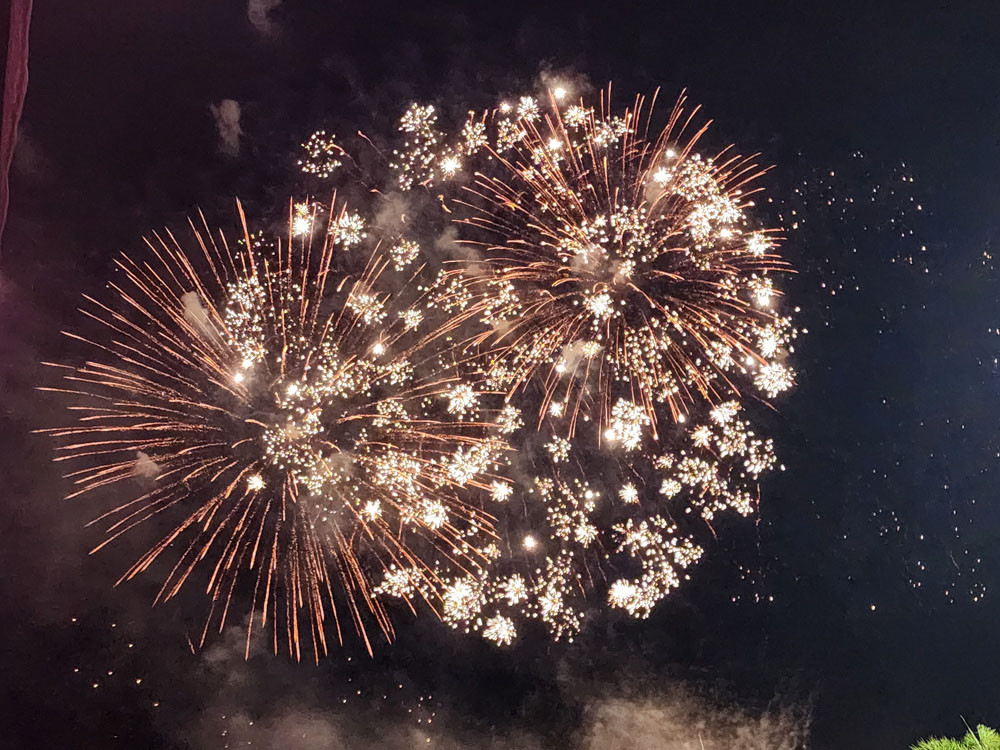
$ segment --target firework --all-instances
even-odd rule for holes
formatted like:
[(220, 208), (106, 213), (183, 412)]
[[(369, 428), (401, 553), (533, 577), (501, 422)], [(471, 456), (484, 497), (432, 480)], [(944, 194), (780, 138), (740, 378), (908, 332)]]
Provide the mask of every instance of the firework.
[[(547, 108), (525, 96), (480, 119), (489, 123), (487, 143), (479, 146), (483, 169), (456, 202), (456, 219), (466, 227), (464, 242), (478, 250), (482, 260), (468, 261), (442, 278), (442, 299), (479, 316), (485, 330), (474, 339), (498, 385), (512, 393), (534, 381), (544, 384), (539, 413), (567, 414), (567, 432), (572, 436), (581, 412), (598, 420), (602, 435), (615, 436), (625, 408), (638, 429), (636, 410), (642, 410), (654, 435), (662, 418), (678, 422), (696, 405), (739, 397), (743, 389), (772, 398), (792, 386), (795, 376), (784, 362), (796, 330), (774, 310), (780, 296), (774, 273), (789, 270), (777, 252), (778, 232), (756, 228), (750, 218), (754, 180), (763, 172), (751, 160), (725, 151), (709, 159), (696, 150), (706, 128), (695, 129), (681, 99), (660, 131), (651, 129), (653, 110), (638, 96), (633, 106), (617, 114), (610, 109), (610, 91), (594, 106), (562, 103), (555, 95)], [(421, 139), (422, 179), (444, 181), (439, 145), (447, 139), (435, 128), (434, 137)]]
[(240, 209), (243, 238), (237, 245), (192, 222), (193, 242), (188, 250), (169, 233), (148, 243), (148, 259), (120, 258), (112, 301), (88, 298), (85, 313), (98, 329), (91, 337), (68, 334), (89, 348), (87, 363), (75, 368), (55, 364), (67, 374), (64, 388), (80, 418), (74, 425), (49, 431), (60, 439), (58, 461), (70, 463), (74, 493), (113, 499), (99, 521), (107, 526), (107, 544), (139, 527), (152, 527), (160, 537), (122, 577), (131, 578), (171, 557), (157, 601), (172, 599), (185, 586), (203, 585), (212, 602), (205, 626), (224, 627), (231, 605), (245, 595), (253, 602), (249, 628), (270, 625), (276, 650), (283, 641), (296, 659), (307, 646), (316, 659), (329, 650), (329, 632), (341, 643), (346, 630), (355, 630), (370, 651), (372, 623), (388, 638), (394, 633), (388, 609), (373, 592), (380, 581), (404, 571), (410, 609), (422, 600), (438, 615), (449, 608), (443, 578), (482, 565), (482, 550), (495, 538), (492, 520), (480, 503), (500, 480), (494, 473), (505, 447), (479, 402), (479, 394), (433, 346), (434, 336), (424, 333), (419, 302), (403, 308), (408, 289), (389, 292), (378, 285), (391, 260), (374, 252), (361, 274), (337, 275), (334, 258), (365, 240), (359, 216), (331, 210), (326, 234), (317, 228), (317, 211), (297, 208), (289, 214), (289, 237), (270, 245), (250, 236)]
[[(789, 358), (797, 331), (782, 309), (780, 235), (752, 223), (753, 182), (762, 170), (727, 150), (710, 157), (698, 152), (703, 133), (679, 101), (658, 131), (643, 99), (616, 113), (609, 92), (592, 105), (553, 91), (548, 104), (526, 95), (466, 118), (450, 132), (433, 106), (412, 105), (400, 121), (401, 142), (391, 155), (392, 189), (406, 191), (435, 187), (436, 220), (429, 209), (404, 222), (406, 235), (388, 233), (363, 213), (306, 201), (290, 204), (287, 237), (276, 243), (247, 231), (235, 246), (201, 225), (189, 250), (169, 235), (149, 243), (150, 260), (120, 259), (114, 302), (88, 301), (87, 313), (102, 333), (80, 340), (93, 351), (86, 365), (65, 369), (79, 422), (54, 432), (78, 494), (117, 498), (102, 517), (110, 542), (143, 525), (167, 531), (124, 575), (128, 579), (171, 557), (158, 601), (200, 584), (213, 602), (206, 624), (222, 627), (233, 602), (251, 600), (250, 629), (267, 625), (297, 659), (308, 643), (316, 659), (353, 629), (371, 651), (371, 631), (392, 638), (394, 609), (427, 610), (450, 625), (507, 645), (518, 637), (526, 620), (541, 622), (555, 638), (572, 638), (595, 605), (643, 618), (688, 577), (719, 514), (751, 515), (757, 507), (757, 483), (776, 463), (772, 443), (755, 434), (745, 400), (775, 398), (795, 384)], [(326, 179), (347, 155), (323, 132), (308, 141), (302, 171)], [(429, 261), (442, 249), (437, 230), (449, 222), (464, 250), (444, 266)], [(504, 475), (505, 452), (520, 447), (518, 479)]]
[(743, 401), (776, 397), (795, 384), (788, 360), (797, 330), (781, 309), (780, 275), (790, 269), (778, 254), (779, 233), (753, 224), (754, 182), (764, 170), (727, 149), (711, 157), (698, 152), (705, 132), (679, 100), (661, 130), (653, 129), (654, 108), (638, 96), (631, 108), (613, 112), (609, 92), (592, 105), (552, 94), (548, 106), (527, 95), (503, 103), (493, 112), (470, 118), (461, 133), (477, 130), (468, 150), (433, 118), (413, 155), (396, 152), (399, 187), (434, 186), (447, 192), (452, 170), (442, 168), (447, 154), (463, 153), (466, 179), (454, 181), (447, 206), (470, 253), (442, 272), (430, 289), (430, 306), (467, 320), (465, 350), (479, 363), (485, 384), (536, 415), (537, 438), (514, 437), (536, 448), (527, 459), (537, 474), (527, 485), (500, 483), (493, 491), (501, 538), (487, 573), (471, 571), (448, 580), (444, 619), (456, 628), (478, 632), (501, 645), (515, 639), (523, 619), (541, 620), (555, 638), (572, 637), (596, 602), (642, 619), (688, 577), (688, 569), (704, 555), (698, 539), (724, 511), (748, 517), (756, 510), (759, 479), (777, 464), (771, 441), (756, 436)]
[[(689, 577), (689, 570), (703, 555), (699, 527), (709, 528), (722, 512), (750, 516), (757, 508), (756, 483), (777, 464), (771, 441), (757, 437), (737, 402), (725, 402), (707, 413), (704, 422), (687, 425), (665, 445), (642, 437), (627, 462), (600, 460), (600, 454), (578, 448), (566, 440), (561, 454), (533, 460), (539, 472), (528, 486), (502, 484), (501, 498), (493, 498), (510, 506), (509, 512), (497, 513), (501, 553), (482, 550), (484, 557), (493, 559), (490, 567), (449, 579), (445, 595), (453, 604), (444, 610), (444, 620), (454, 627), (477, 632), (503, 646), (516, 637), (523, 621), (540, 621), (555, 639), (573, 639), (589, 613), (602, 604), (641, 619)], [(599, 482), (585, 480), (583, 464), (600, 464)]]
[(321, 130), (313, 133), (306, 142), (302, 144), (304, 155), (297, 163), (303, 173), (314, 175), (322, 179), (327, 179), (341, 166), (344, 153), (343, 149), (337, 144), (334, 136), (328, 135), (325, 131)]

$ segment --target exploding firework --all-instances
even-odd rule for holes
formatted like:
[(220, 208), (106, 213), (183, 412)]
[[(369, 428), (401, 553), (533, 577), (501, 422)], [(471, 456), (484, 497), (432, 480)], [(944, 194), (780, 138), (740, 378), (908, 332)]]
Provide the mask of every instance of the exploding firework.
[(736, 402), (725, 402), (710, 411), (702, 423), (685, 425), (668, 441), (655, 442), (646, 435), (627, 462), (611, 460), (564, 440), (560, 455), (534, 456), (532, 464), (539, 473), (525, 485), (496, 483), (492, 499), (507, 510), (496, 509), (500, 541), (491, 566), (480, 574), (475, 571), (450, 579), (445, 591), (444, 620), (454, 627), (477, 632), (503, 646), (514, 639), (525, 621), (539, 621), (555, 639), (575, 637), (587, 614), (602, 604), (641, 620), (689, 577), (689, 568), (704, 556), (699, 527), (711, 529), (718, 515), (729, 511), (747, 517), (757, 510), (756, 485), (762, 475), (773, 469), (776, 461), (771, 441), (757, 437)]
[(794, 374), (786, 362), (797, 332), (790, 317), (780, 312), (779, 275), (790, 270), (778, 253), (779, 233), (752, 224), (754, 182), (764, 170), (727, 149), (709, 158), (698, 151), (705, 131), (679, 100), (660, 131), (652, 127), (654, 108), (637, 97), (633, 106), (615, 114), (608, 91), (593, 107), (552, 92), (548, 108), (528, 95), (469, 120), (455, 138), (440, 129), (435, 111), (413, 105), (400, 125), (409, 140), (396, 154), (397, 184), (404, 189), (454, 180), (449, 209), (469, 252), (438, 275), (429, 304), (478, 326), (464, 344), (477, 360), (487, 385), (537, 415), (536, 438), (517, 437), (537, 448), (521, 459), (532, 466), (530, 481), (494, 486), (501, 538), (487, 576), (472, 572), (450, 579), (445, 594), (444, 619), (455, 627), (477, 631), (501, 645), (513, 640), (524, 618), (540, 620), (556, 638), (572, 637), (596, 601), (641, 619), (688, 577), (688, 569), (704, 554), (699, 538), (721, 512), (750, 516), (757, 507), (757, 482), (777, 464), (771, 441), (756, 435), (744, 409), (745, 398), (774, 398), (794, 385)]
[[(317, 658), (352, 628), (371, 651), (370, 625), (391, 638), (395, 600), (505, 646), (517, 637), (525, 620), (539, 620), (555, 638), (572, 638), (595, 603), (642, 618), (683, 582), (704, 552), (700, 538), (719, 513), (753, 514), (759, 480), (776, 462), (771, 441), (755, 436), (744, 400), (776, 397), (794, 384), (787, 360), (797, 331), (781, 308), (779, 234), (752, 224), (755, 163), (726, 151), (707, 158), (697, 150), (704, 132), (678, 102), (659, 131), (643, 99), (615, 114), (608, 93), (593, 106), (553, 90), (548, 106), (529, 96), (466, 119), (450, 136), (433, 107), (412, 105), (399, 123), (403, 141), (391, 155), (392, 189), (406, 191), (451, 182), (435, 199), (440, 216), (399, 217), (407, 236), (388, 234), (360, 214), (303, 201), (290, 206), (287, 238), (274, 244), (246, 231), (233, 247), (202, 225), (191, 252), (169, 235), (149, 243), (150, 260), (120, 259), (114, 302), (88, 301), (87, 313), (102, 333), (80, 340), (93, 351), (85, 366), (65, 369), (79, 423), (55, 431), (79, 494), (120, 497), (102, 517), (110, 542), (143, 525), (168, 530), (123, 576), (128, 579), (177, 553), (157, 599), (171, 599), (193, 578), (204, 586), (213, 602), (205, 625), (224, 624), (233, 601), (251, 599), (250, 628), (267, 625), (297, 659), (308, 642)], [(303, 172), (328, 179), (347, 155), (322, 131), (304, 144)], [(448, 221), (464, 249), (443, 268), (427, 262)], [(508, 443), (520, 449), (516, 482), (502, 468)]]
[(481, 550), (494, 538), (493, 521), (476, 498), (487, 497), (506, 446), (479, 402), (479, 395), (423, 331), (419, 297), (411, 308), (400, 305), (409, 287), (389, 293), (378, 285), (391, 261), (374, 250), (362, 273), (338, 275), (336, 259), (361, 242), (363, 225), (357, 215), (332, 211), (325, 234), (315, 213), (299, 208), (289, 214), (289, 238), (268, 245), (249, 233), (241, 210), (243, 240), (234, 245), (193, 222), (194, 249), (185, 249), (171, 233), (148, 242), (149, 259), (120, 258), (112, 301), (88, 298), (84, 311), (98, 329), (91, 337), (68, 334), (88, 347), (89, 359), (78, 368), (54, 364), (66, 373), (66, 385), (55, 389), (71, 396), (77, 424), (48, 431), (60, 439), (58, 460), (70, 463), (74, 493), (111, 497), (109, 510), (97, 519), (108, 527), (104, 546), (139, 527), (153, 527), (160, 538), (122, 576), (130, 578), (171, 557), (157, 600), (169, 600), (195, 578), (212, 599), (204, 632), (215, 622), (222, 629), (232, 603), (245, 595), (253, 602), (249, 628), (270, 625), (276, 651), (283, 641), (296, 659), (308, 643), (315, 659), (328, 652), (328, 630), (342, 643), (345, 630), (354, 629), (370, 651), (372, 622), (388, 638), (394, 633), (389, 611), (373, 591), (380, 580), (393, 577), (412, 610), (422, 600), (438, 615), (447, 607), (442, 578), (481, 566)]
[(333, 136), (328, 136), (325, 131), (321, 130), (313, 133), (306, 142), (302, 144), (303, 157), (299, 159), (298, 165), (303, 173), (314, 175), (323, 180), (331, 176), (341, 165), (344, 152)]
[[(616, 435), (623, 418), (646, 422), (655, 435), (660, 418), (680, 421), (697, 404), (718, 404), (748, 389), (771, 398), (793, 385), (793, 374), (784, 362), (795, 331), (790, 320), (776, 312), (775, 273), (789, 270), (777, 253), (778, 232), (754, 228), (747, 210), (752, 207), (753, 182), (763, 172), (752, 161), (726, 151), (709, 158), (695, 151), (706, 128), (695, 129), (681, 99), (660, 131), (651, 129), (652, 111), (641, 97), (618, 115), (611, 112), (609, 91), (596, 106), (564, 105), (554, 96), (545, 112), (532, 97), (523, 97), (482, 119), (490, 122), (486, 164), (458, 202), (457, 219), (468, 229), (464, 241), (482, 257), (444, 275), (442, 299), (454, 305), (462, 285), (466, 310), (479, 315), (486, 329), (473, 340), (487, 360), (486, 372), (510, 394), (534, 381), (544, 385), (539, 413), (566, 413), (571, 436), (581, 413), (597, 420), (603, 434)], [(444, 138), (436, 131), (420, 140), (420, 175), (428, 180), (448, 176), (433, 148)], [(416, 154), (400, 164), (416, 164)]]

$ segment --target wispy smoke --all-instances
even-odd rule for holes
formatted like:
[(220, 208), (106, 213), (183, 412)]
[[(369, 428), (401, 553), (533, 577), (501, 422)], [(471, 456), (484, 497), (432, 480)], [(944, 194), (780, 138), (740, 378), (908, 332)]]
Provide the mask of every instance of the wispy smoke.
[(737, 708), (720, 707), (685, 690), (676, 688), (670, 692), (659, 696), (634, 699), (606, 698), (594, 701), (587, 706), (583, 741), (578, 745), (586, 750), (626, 747), (637, 750), (793, 750), (807, 747), (810, 721), (808, 711), (804, 707), (780, 706), (756, 714)]
[[(250, 661), (244, 659), (247, 644), (244, 627), (230, 627), (219, 641), (201, 654), (197, 680), (209, 699), (183, 739), (195, 750), (217, 747), (221, 737), (231, 746), (280, 747), (284, 750), (339, 750), (360, 747), (377, 747), (392, 750), (428, 746), (444, 750), (475, 747), (496, 750), (532, 750), (555, 747), (588, 750), (627, 748), (634, 750), (807, 750), (811, 716), (808, 703), (775, 701), (758, 711), (734, 705), (725, 698), (710, 698), (685, 683), (661, 683), (638, 688), (631, 684), (566, 674), (554, 705), (546, 698), (546, 712), (580, 716), (578, 721), (552, 723), (562, 729), (511, 722), (486, 727), (481, 718), (465, 715), (462, 709), (436, 701), (433, 721), (419, 720), (422, 708), (414, 703), (390, 706), (363, 698), (341, 701), (329, 693), (331, 683), (348, 684), (342, 675), (334, 679), (311, 666), (294, 664), (268, 653), (269, 646), (259, 632), (250, 643)], [(350, 684), (347, 695), (353, 696), (355, 686), (380, 696), (382, 691), (372, 684), (380, 676), (363, 671)], [(488, 691), (489, 685), (478, 685), (475, 690)], [(274, 685), (283, 685), (276, 698)]]
[(386, 193), (381, 196), (376, 206), (374, 224), (383, 234), (390, 236), (404, 234), (413, 211), (410, 205), (410, 200), (401, 193)]
[(453, 259), (460, 259), (468, 261), (482, 261), (482, 254), (473, 247), (467, 244), (460, 242), (458, 238), (458, 230), (452, 226), (448, 226), (436, 240), (434, 248), (443, 257)]
[(563, 346), (560, 354), (560, 358), (564, 364), (566, 372), (573, 373), (576, 371), (581, 359), (584, 357), (586, 344), (583, 340), (575, 340)]
[(189, 323), (202, 333), (209, 336), (214, 336), (215, 332), (208, 314), (201, 302), (199, 295), (193, 291), (184, 293), (180, 298), (184, 308), (184, 316), (188, 323)]
[(224, 99), (217, 104), (210, 104), (210, 110), (214, 118), (220, 141), (220, 151), (229, 156), (238, 156), (240, 148), (240, 139), (242, 132), (240, 125), (241, 107), (238, 101), (231, 99)]
[[(562, 737), (557, 746), (582, 750), (606, 750), (611, 747), (638, 750), (802, 750), (808, 749), (809, 717), (803, 709), (777, 708), (755, 714), (736, 708), (718, 707), (679, 689), (667, 695), (642, 699), (595, 698), (585, 706), (585, 722), (575, 737)], [(383, 716), (365, 726), (360, 716), (346, 711), (291, 705), (256, 716), (213, 708), (200, 724), (197, 748), (214, 747), (213, 740), (223, 735), (236, 746), (244, 744), (261, 747), (281, 747), (287, 750), (337, 750), (362, 746), (376, 746), (393, 750), (427, 745), (450, 750), (469, 747), (517, 750), (551, 747), (552, 737), (522, 729), (479, 731), (470, 728), (461, 717), (450, 715), (443, 726), (409, 724), (402, 719), (388, 720)]]
[(136, 455), (137, 457), (133, 469), (133, 475), (143, 479), (153, 479), (160, 473), (160, 466), (145, 453), (141, 451), (137, 451)]
[(37, 181), (46, 178), (52, 170), (52, 166), (43, 152), (39, 143), (31, 136), (26, 125), (22, 123), (13, 155), (12, 166), (13, 171), (20, 176)]
[(249, 21), (258, 32), (265, 36), (271, 36), (276, 34), (279, 30), (279, 26), (270, 15), (272, 11), (281, 5), (282, 0), (248, 0), (247, 13)]

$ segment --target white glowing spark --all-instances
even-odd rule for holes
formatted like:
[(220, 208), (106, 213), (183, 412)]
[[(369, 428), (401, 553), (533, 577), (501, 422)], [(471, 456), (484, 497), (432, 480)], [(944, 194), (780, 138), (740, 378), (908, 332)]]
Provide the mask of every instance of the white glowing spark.
[(419, 255), (420, 251), (420, 247), (416, 242), (404, 239), (397, 242), (391, 247), (389, 252), (393, 260), (393, 264), (396, 270), (400, 271), (404, 269), (414, 261)]
[(756, 257), (761, 257), (767, 252), (770, 247), (770, 243), (765, 235), (758, 233), (754, 233), (747, 238), (746, 245), (747, 252)]
[(491, 493), (492, 499), (496, 502), (505, 502), (509, 499), (513, 492), (513, 489), (511, 485), (503, 482), (494, 481), (491, 486)]
[(668, 498), (671, 498), (677, 495), (682, 489), (682, 485), (674, 479), (664, 479), (660, 488), (660, 493), (664, 495)]
[(506, 434), (514, 432), (524, 425), (518, 409), (512, 405), (508, 404), (503, 409), (498, 419), (498, 425), (501, 433)]
[(572, 445), (569, 440), (556, 436), (545, 446), (549, 452), (553, 463), (560, 463), (567, 460)]
[(367, 236), (365, 229), (365, 223), (362, 217), (358, 214), (352, 214), (344, 212), (338, 219), (331, 232), (334, 241), (341, 244), (346, 250), (358, 244)]
[(622, 501), (627, 504), (637, 504), (639, 501), (638, 490), (631, 482), (622, 487), (619, 493), (619, 496)]
[(322, 179), (327, 178), (342, 164), (338, 157), (344, 153), (336, 143), (334, 137), (321, 130), (312, 134), (302, 147), (306, 154), (304, 158), (299, 160), (298, 164), (303, 172), (307, 174), (312, 174)]
[(447, 177), (453, 177), (461, 168), (461, 160), (456, 156), (452, 155), (444, 158), (440, 163), (443, 174)]
[(705, 425), (701, 425), (694, 430), (691, 434), (692, 440), (696, 446), (704, 448), (709, 446), (711, 441), (712, 433), (711, 429)]
[(528, 588), (522, 576), (518, 574), (514, 574), (503, 583), (501, 587), (501, 597), (506, 600), (509, 605), (513, 606), (527, 599), (528, 595)]
[(789, 368), (779, 363), (773, 363), (762, 366), (754, 380), (755, 385), (769, 396), (773, 397), (790, 388), (794, 385), (793, 373)]
[(455, 386), (444, 395), (449, 401), (447, 409), (449, 413), (455, 414), (463, 416), (475, 410), (478, 404), (478, 396), (475, 390), (469, 385), (464, 383)]
[(398, 313), (406, 330), (414, 330), (418, 328), (423, 319), (423, 314), (420, 310), (414, 309), (409, 309)]
[(751, 294), (753, 295), (755, 302), (759, 307), (766, 307), (771, 304), (771, 300), (774, 294), (773, 283), (770, 278), (754, 278), (749, 286)]
[(460, 579), (449, 586), (445, 591), (443, 598), (443, 614), (446, 621), (455, 622), (470, 619), (480, 611), (482, 604), (481, 594), (474, 582), (468, 579)]
[(619, 443), (628, 451), (634, 450), (639, 447), (642, 441), (642, 428), (651, 423), (650, 417), (642, 407), (620, 398), (613, 408), (609, 426), (605, 433), (605, 437), (610, 441)]
[(724, 425), (736, 415), (740, 408), (738, 402), (731, 401), (720, 404), (711, 410), (710, 415), (711, 419), (720, 425)]
[(533, 121), (539, 117), (538, 103), (533, 97), (527, 96), (521, 96), (518, 103), (517, 116), (526, 121)]
[(585, 300), (585, 306), (598, 322), (609, 319), (614, 311), (614, 303), (612, 297), (606, 292), (600, 292), (600, 293), (588, 295)]
[(587, 123), (592, 113), (592, 109), (576, 105), (571, 105), (566, 111), (563, 118), (567, 125), (571, 127), (582, 127)]
[(486, 621), (486, 624), (483, 630), (483, 636), (499, 645), (504, 646), (509, 645), (516, 636), (517, 632), (513, 621), (509, 618), (498, 614)]
[(610, 605), (618, 608), (631, 609), (640, 596), (638, 587), (632, 582), (625, 580), (616, 580), (609, 589), (608, 597)]
[(313, 222), (309, 205), (305, 203), (295, 204), (295, 211), (291, 227), (292, 234), (296, 236), (301, 236), (310, 232), (312, 228)]
[(431, 529), (438, 529), (444, 525), (448, 520), (447, 510), (441, 502), (434, 502), (426, 505), (422, 515), (423, 522)]

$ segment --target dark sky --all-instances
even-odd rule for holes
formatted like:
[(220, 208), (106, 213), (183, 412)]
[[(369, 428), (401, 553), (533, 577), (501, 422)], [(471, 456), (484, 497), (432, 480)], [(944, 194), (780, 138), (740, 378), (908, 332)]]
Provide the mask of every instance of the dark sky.
[[(223, 747), (235, 737), (288, 748), (376, 745), (409, 747), (417, 720), (438, 712), (431, 738), (440, 746), (555, 747), (595, 744), (602, 711), (616, 709), (635, 722), (635, 745), (682, 714), (678, 685), (752, 712), (773, 701), (813, 707), (812, 748), (903, 748), (926, 732), (959, 734), (962, 719), (1000, 724), (1000, 603), (991, 584), (1000, 573), (997, 459), (998, 277), (986, 256), (1000, 223), (1000, 12), (989, 3), (735, 3), (563, 4), (312, 3), (284, 0), (263, 31), (249, 23), (246, 3), (163, 0), (37, 1), (32, 21), (29, 89), (12, 180), (11, 214), (0, 259), (0, 488), (1, 747)], [(231, 633), (220, 635), (207, 652), (192, 656), (184, 636), (193, 629), (180, 608), (149, 609), (150, 587), (141, 583), (112, 588), (123, 560), (86, 554), (97, 537), (85, 505), (65, 502), (48, 441), (31, 430), (59, 423), (60, 405), (32, 389), (49, 377), (39, 362), (67, 356), (57, 331), (72, 324), (79, 293), (100, 291), (113, 255), (156, 226), (179, 224), (193, 209), (225, 210), (235, 194), (262, 204), (286, 192), (294, 148), (315, 125), (385, 132), (410, 98), (478, 107), (530, 86), (543, 68), (569, 69), (625, 94), (661, 87), (669, 100), (685, 87), (718, 123), (717, 135), (777, 165), (766, 185), (786, 223), (797, 219), (786, 253), (801, 271), (791, 288), (809, 333), (799, 344), (800, 383), (770, 424), (786, 472), (765, 482), (761, 522), (734, 527), (683, 592), (642, 623), (600, 620), (570, 647), (531, 641), (507, 653), (431, 625), (417, 625), (375, 661), (333, 659), (319, 668), (261, 654), (244, 663)], [(209, 105), (226, 97), (242, 103), (240, 156), (221, 155)]]

